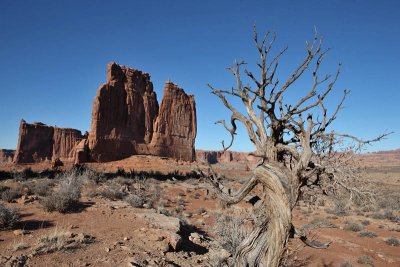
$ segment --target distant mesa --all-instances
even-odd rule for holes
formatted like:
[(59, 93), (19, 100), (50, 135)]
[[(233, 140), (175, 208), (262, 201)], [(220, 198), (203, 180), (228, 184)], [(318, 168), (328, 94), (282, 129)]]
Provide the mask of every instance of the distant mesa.
[[(114, 63), (109, 63), (107, 71), (107, 81), (97, 90), (92, 109), (92, 119), (90, 132), (82, 135), (81, 131), (75, 129), (54, 127), (37, 122), (30, 124), (23, 120), (20, 124), (18, 145), (13, 158), (13, 163), (36, 163), (46, 161), (59, 162), (65, 161), (77, 164), (88, 162), (102, 162), (118, 160), (134, 155), (152, 155), (172, 158), (187, 161), (195, 161), (195, 151), (194, 146), (197, 128), (196, 121), (196, 110), (194, 96), (186, 94), (181, 88), (169, 81), (164, 85), (164, 94), (160, 107), (157, 100), (149, 74)], [(6, 153), (2, 152), (0, 161)], [(12, 155), (8, 153), (8, 159)]]
[(211, 164), (222, 163), (233, 163), (246, 162), (250, 164), (254, 164), (258, 162), (260, 158), (253, 157), (250, 153), (246, 152), (227, 151), (197, 150), (196, 150), (196, 160), (199, 162)]

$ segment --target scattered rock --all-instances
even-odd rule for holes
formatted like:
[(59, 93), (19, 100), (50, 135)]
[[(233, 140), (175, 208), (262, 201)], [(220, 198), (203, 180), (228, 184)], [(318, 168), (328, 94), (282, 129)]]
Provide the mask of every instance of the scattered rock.
[(30, 233), (30, 231), (19, 229), (15, 230), (14, 229), (13, 234), (17, 236), (25, 235)]

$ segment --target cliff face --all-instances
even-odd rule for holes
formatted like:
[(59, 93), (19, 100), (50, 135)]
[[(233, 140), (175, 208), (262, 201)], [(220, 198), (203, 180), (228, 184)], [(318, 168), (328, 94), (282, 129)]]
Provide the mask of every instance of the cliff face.
[(4, 149), (0, 149), (0, 163), (11, 163), (15, 154), (15, 150)]
[(54, 127), (53, 144), (52, 160), (59, 158), (62, 161), (66, 160), (70, 160), (74, 158), (74, 148), (82, 138), (81, 131), (75, 129), (67, 128), (62, 128)]
[(14, 158), (14, 163), (35, 163), (43, 161), (52, 159), (53, 143), (54, 128), (46, 125), (42, 123), (38, 122), (30, 124), (23, 120), (22, 119), (20, 123), (18, 144), (16, 150)]
[(81, 132), (78, 130), (66, 128), (61, 128), (49, 126), (39, 122), (37, 122), (30, 124), (23, 120), (21, 120), (19, 132), (19, 138), (17, 147), (14, 158), (14, 163), (36, 163), (48, 160), (60, 159), (65, 160), (72, 160), (73, 156), (72, 152), (76, 144), (82, 137)]
[(95, 161), (107, 161), (121, 159), (136, 153), (136, 144), (144, 143), (148, 143), (151, 139), (153, 131), (153, 124), (158, 112), (158, 105), (155, 93), (149, 75), (140, 71), (112, 63), (108, 65), (107, 82), (98, 89), (93, 105), (92, 112), (92, 123), (88, 141), (91, 158)]
[(194, 144), (196, 135), (196, 111), (194, 97), (186, 94), (183, 89), (179, 88), (174, 84), (170, 82), (166, 82), (164, 89), (164, 94), (159, 113), (154, 125), (154, 130), (153, 139), (150, 146), (154, 154), (189, 161), (195, 160)]

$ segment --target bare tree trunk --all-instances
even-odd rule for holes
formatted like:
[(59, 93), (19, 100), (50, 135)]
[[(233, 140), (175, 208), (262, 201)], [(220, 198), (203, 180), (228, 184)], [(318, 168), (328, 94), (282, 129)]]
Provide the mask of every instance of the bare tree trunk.
[(243, 241), (235, 255), (236, 266), (244, 267), (261, 266), (278, 266), (286, 250), (287, 242), (290, 233), (291, 225), (291, 208), (292, 206), (288, 197), (288, 190), (284, 186), (285, 182), (288, 178), (277, 166), (263, 165), (255, 168), (254, 173), (258, 181), (262, 183), (264, 188), (263, 206), (259, 207), (264, 210), (265, 215), (261, 225), (255, 227), (252, 233)]

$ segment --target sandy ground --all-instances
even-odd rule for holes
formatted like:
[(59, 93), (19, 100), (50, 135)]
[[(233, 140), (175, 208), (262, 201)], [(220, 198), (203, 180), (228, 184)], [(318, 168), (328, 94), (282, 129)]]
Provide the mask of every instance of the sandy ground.
[[(252, 206), (244, 201), (237, 206), (226, 209), (204, 187), (202, 181), (191, 179), (180, 181), (175, 180), (159, 181), (151, 179), (146, 182), (151, 187), (158, 185), (161, 190), (161, 198), (155, 204), (154, 209), (135, 208), (121, 200), (111, 200), (99, 195), (93, 194), (106, 186), (111, 186), (114, 181), (106, 181), (98, 184), (88, 183), (84, 185), (80, 201), (82, 205), (81, 210), (72, 213), (44, 212), (39, 198), (25, 203), (20, 199), (13, 203), (6, 203), (7, 207), (17, 208), (22, 219), (13, 229), (0, 231), (0, 266), (4, 266), (20, 255), (30, 255), (38, 245), (40, 238), (58, 233), (66, 233), (71, 236), (86, 235), (92, 239), (77, 248), (31, 256), (26, 262), (25, 266), (136, 266), (132, 262), (141, 262), (148, 266), (212, 266), (212, 252), (217, 249), (218, 237), (214, 231), (215, 214), (233, 214), (244, 210), (251, 211)], [(329, 205), (310, 208), (307, 203), (301, 201), (294, 211), (293, 218), (295, 226), (303, 226), (315, 220), (324, 220), (334, 224), (336, 228), (319, 228), (310, 230), (309, 235), (323, 242), (332, 241), (331, 246), (325, 250), (318, 250), (303, 246), (299, 240), (290, 240), (290, 248), (297, 251), (291, 257), (306, 266), (342, 266), (346, 263), (352, 264), (346, 266), (369, 266), (358, 263), (360, 256), (368, 256), (376, 266), (400, 266), (400, 246), (389, 246), (385, 241), (389, 237), (400, 239), (400, 223), (384, 219), (374, 219), (371, 212), (356, 211), (345, 216), (336, 216), (326, 212)], [(152, 157), (135, 156), (121, 161), (102, 164), (90, 164), (89, 167), (101, 171), (113, 172), (120, 168), (138, 171), (156, 170), (163, 173), (181, 172), (189, 172), (197, 168), (197, 164)], [(165, 245), (164, 241), (157, 238), (157, 231), (139, 213), (158, 213), (161, 209), (169, 211), (171, 216), (180, 217), (190, 226), (181, 233), (183, 241), (177, 252)], [(365, 178), (380, 190), (390, 189), (400, 191), (400, 163), (394, 160), (381, 167), (370, 165), (364, 169)], [(223, 164), (213, 167), (230, 178), (227, 184), (239, 186), (238, 180), (243, 181), (249, 174), (246, 170), (246, 166)], [(364, 221), (370, 222), (362, 228), (377, 234), (374, 238), (360, 237), (358, 232), (345, 230), (345, 224), (350, 221), (359, 224)], [(48, 165), (1, 166), (2, 170), (22, 169), (30, 166), (33, 170), (45, 169)], [(193, 243), (189, 238), (192, 233), (199, 233), (202, 237), (202, 242)], [(3, 180), (0, 185), (13, 186), (14, 180)]]

